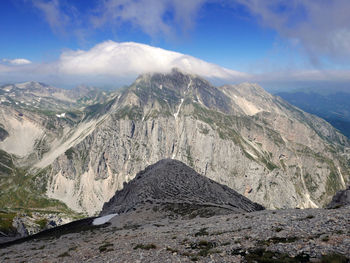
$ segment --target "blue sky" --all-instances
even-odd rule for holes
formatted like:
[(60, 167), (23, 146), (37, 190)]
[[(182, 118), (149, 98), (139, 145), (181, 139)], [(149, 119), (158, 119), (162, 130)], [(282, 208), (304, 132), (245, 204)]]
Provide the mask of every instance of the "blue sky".
[[(7, 0), (0, 3), (0, 82), (12, 82), (32, 80), (44, 81), (54, 85), (70, 86), (82, 83), (102, 86), (131, 81), (136, 75), (149, 71), (157, 71), (161, 68), (167, 69), (173, 66), (183, 66), (191, 72), (206, 75), (216, 71), (211, 77), (229, 82), (252, 81), (271, 87), (290, 87), (294, 85), (310, 86), (325, 83), (346, 87), (350, 81), (350, 0), (321, 1), (317, 0), (272, 0), (268, 1), (250, 0), (107, 0), (102, 1), (66, 0)], [(167, 51), (176, 51), (176, 55), (153, 49), (147, 47), (158, 47)], [(119, 45), (126, 42), (140, 43), (148, 46)], [(140, 64), (148, 65), (140, 68)]]

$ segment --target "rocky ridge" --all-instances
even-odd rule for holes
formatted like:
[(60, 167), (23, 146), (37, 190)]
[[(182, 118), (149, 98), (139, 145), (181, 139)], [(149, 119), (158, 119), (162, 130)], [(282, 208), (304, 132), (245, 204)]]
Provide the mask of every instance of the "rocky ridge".
[(332, 199), (332, 200), (327, 206), (327, 208), (332, 209), (342, 207), (350, 207), (350, 186), (348, 186), (347, 189), (340, 191), (338, 191)]
[[(191, 206), (193, 210), (197, 207), (204, 207), (207, 209), (214, 208), (236, 213), (241, 212), (250, 212), (265, 209), (260, 205), (252, 202), (248, 199), (226, 186), (217, 183), (199, 174), (192, 169), (180, 161), (168, 159), (164, 159), (154, 164), (149, 166), (144, 170), (138, 173), (134, 179), (124, 185), (123, 189), (117, 192), (109, 201), (104, 204), (101, 215), (105, 215), (117, 213), (118, 214), (125, 213), (143, 206), (148, 203), (157, 209), (162, 209), (163, 206), (180, 205), (186, 205)], [(219, 212), (215, 211), (216, 215)]]

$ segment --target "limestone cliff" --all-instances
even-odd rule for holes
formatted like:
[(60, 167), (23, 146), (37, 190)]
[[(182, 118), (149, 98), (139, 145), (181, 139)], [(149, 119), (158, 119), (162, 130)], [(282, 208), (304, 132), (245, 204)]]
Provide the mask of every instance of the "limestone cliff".
[[(101, 210), (103, 203), (111, 198), (116, 190), (122, 189), (123, 183), (131, 180), (137, 172), (161, 159), (170, 158), (179, 160), (189, 165), (201, 174), (230, 187), (254, 201), (262, 204), (268, 208), (277, 208), (298, 207), (303, 208), (324, 206), (337, 190), (344, 188), (349, 179), (349, 140), (323, 120), (300, 110), (277, 97), (271, 95), (255, 84), (246, 83), (219, 87), (215, 87), (202, 78), (175, 70), (169, 74), (150, 74), (141, 76), (130, 86), (88, 118), (77, 126), (80, 130), (62, 154), (49, 152), (45, 154), (39, 167), (50, 165), (47, 195), (62, 201), (75, 210), (94, 214)], [(81, 127), (89, 122), (88, 132)]]

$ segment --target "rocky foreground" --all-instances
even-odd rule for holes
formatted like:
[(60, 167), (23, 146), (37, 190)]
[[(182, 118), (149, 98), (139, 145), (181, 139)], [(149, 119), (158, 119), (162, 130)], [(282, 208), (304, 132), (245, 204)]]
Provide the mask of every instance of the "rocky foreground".
[(350, 254), (350, 208), (344, 208), (328, 210), (321, 209), (261, 211), (247, 213), (223, 215), (206, 218), (198, 217), (191, 219), (175, 219), (167, 218), (159, 219), (160, 211), (156, 211), (151, 206), (146, 204), (144, 208), (112, 218), (111, 221), (101, 226), (91, 226), (75, 233), (66, 234), (61, 236), (48, 236), (3, 248), (0, 249), (0, 262), (189, 262), (193, 261), (206, 262), (349, 262)]
[[(99, 226), (94, 218), (88, 218), (45, 231), (28, 238), (0, 245), (0, 262), (188, 262), (192, 261), (209, 262), (350, 262), (350, 207), (347, 201), (348, 190), (343, 191), (335, 196), (331, 204), (338, 209), (311, 209), (267, 210), (229, 188), (200, 175), (181, 162), (167, 159), (150, 166), (140, 173), (103, 206)], [(103, 221), (107, 216), (109, 221)]]

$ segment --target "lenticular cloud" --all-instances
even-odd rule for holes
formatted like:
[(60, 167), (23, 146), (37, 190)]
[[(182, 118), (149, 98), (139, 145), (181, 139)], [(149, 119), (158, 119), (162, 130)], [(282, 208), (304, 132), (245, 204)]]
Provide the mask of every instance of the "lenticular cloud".
[(186, 72), (205, 76), (211, 78), (215, 78), (233, 80), (247, 76), (245, 74), (218, 66), (187, 55), (133, 42), (129, 42), (119, 43), (111, 41), (106, 41), (86, 51), (67, 51), (62, 54), (58, 62), (59, 71), (63, 74), (68, 75), (85, 75), (89, 76), (98, 75), (120, 77), (132, 76), (145, 73), (156, 72), (167, 72), (176, 67)]

